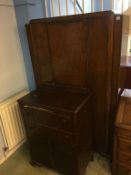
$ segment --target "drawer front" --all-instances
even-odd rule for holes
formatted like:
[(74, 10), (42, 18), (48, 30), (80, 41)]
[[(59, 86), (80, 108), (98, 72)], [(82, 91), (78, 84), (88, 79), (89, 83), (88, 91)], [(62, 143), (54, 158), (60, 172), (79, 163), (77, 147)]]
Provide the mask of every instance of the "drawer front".
[(117, 153), (117, 160), (122, 163), (130, 167), (131, 167), (131, 154), (129, 154), (129, 155), (119, 151)]
[(76, 143), (75, 140), (74, 135), (69, 133), (64, 132), (60, 131), (62, 132), (58, 132), (58, 131), (51, 128), (48, 128), (44, 127), (41, 125), (38, 130), (40, 130), (40, 132), (44, 134), (41, 135), (46, 135), (47, 137), (48, 138), (55, 142), (64, 144), (71, 145)]
[(28, 123), (28, 121), (35, 122), (40, 125), (46, 126), (50, 128), (60, 129), (63, 130), (71, 132), (73, 132), (73, 118), (70, 116), (66, 116), (57, 114), (54, 112), (50, 110), (45, 109), (37, 107), (24, 106), (24, 111), (25, 119)]
[(119, 128), (121, 129), (117, 128), (116, 132), (117, 136), (118, 136), (129, 139), (130, 141), (131, 139), (131, 132), (130, 132), (127, 130), (123, 129)]
[(117, 140), (117, 147), (120, 151), (125, 152), (131, 154), (131, 140), (124, 139), (120, 137), (118, 137)]
[(35, 141), (36, 140), (37, 143), (37, 140), (41, 142), (42, 140), (46, 140), (48, 139), (53, 141), (57, 143), (60, 143), (70, 145), (75, 144), (75, 139), (74, 135), (69, 133), (64, 132), (60, 131), (62, 132), (57, 132), (59, 131), (52, 128), (48, 128), (41, 125), (38, 125), (36, 129), (36, 131), (35, 129), (32, 136), (31, 134), (31, 140), (33, 137)]

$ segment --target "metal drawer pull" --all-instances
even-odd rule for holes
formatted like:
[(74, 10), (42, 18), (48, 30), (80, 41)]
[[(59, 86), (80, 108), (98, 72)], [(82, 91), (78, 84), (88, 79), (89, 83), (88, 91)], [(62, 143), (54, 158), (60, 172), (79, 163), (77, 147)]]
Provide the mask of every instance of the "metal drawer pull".
[(33, 109), (43, 111), (50, 113), (55, 113), (53, 111), (46, 109), (38, 107), (26, 105), (24, 105), (24, 109), (25, 108)]

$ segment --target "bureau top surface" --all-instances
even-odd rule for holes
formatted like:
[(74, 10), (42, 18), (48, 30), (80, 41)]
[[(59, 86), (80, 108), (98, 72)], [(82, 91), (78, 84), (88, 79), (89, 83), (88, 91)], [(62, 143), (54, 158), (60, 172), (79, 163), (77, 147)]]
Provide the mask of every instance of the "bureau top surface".
[(131, 130), (131, 90), (125, 90), (122, 95), (120, 101), (117, 113), (116, 119), (116, 123), (115, 123), (117, 127), (124, 128), (130, 130)]
[(88, 100), (90, 96), (89, 90), (82, 89), (64, 88), (52, 86), (44, 86), (44, 87), (35, 91), (34, 91), (20, 99), (20, 103), (21, 102), (24, 104), (31, 105), (35, 105), (52, 109), (63, 110), (75, 111), (77, 112)]

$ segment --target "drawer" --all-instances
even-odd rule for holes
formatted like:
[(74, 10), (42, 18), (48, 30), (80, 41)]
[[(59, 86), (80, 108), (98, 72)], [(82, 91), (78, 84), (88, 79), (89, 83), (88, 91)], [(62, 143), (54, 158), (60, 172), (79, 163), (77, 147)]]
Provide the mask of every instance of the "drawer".
[(117, 128), (116, 131), (117, 136), (122, 136), (120, 137), (126, 138), (131, 140), (131, 132), (130, 132), (127, 130), (119, 128)]
[(131, 154), (127, 154), (120, 151), (118, 151), (117, 154), (117, 160), (122, 163), (130, 167), (131, 167)]
[(29, 138), (30, 139), (35, 138), (36, 142), (39, 141), (45, 140), (49, 139), (57, 143), (60, 143), (64, 145), (65, 144), (69, 145), (76, 144), (75, 140), (75, 136), (73, 134), (62, 131), (57, 130), (52, 128), (50, 128), (40, 125), (35, 126), (33, 123), (27, 123), (31, 125), (26, 126), (26, 131)]
[(118, 137), (117, 140), (117, 148), (121, 151), (131, 154), (131, 140), (124, 139), (120, 137)]
[(42, 128), (40, 129), (39, 127), (39, 130), (41, 130), (41, 134), (43, 129), (43, 135), (46, 135), (48, 139), (50, 139), (55, 142), (58, 143), (70, 145), (75, 144), (75, 138), (73, 134), (60, 131), (56, 130), (52, 128), (47, 128), (42, 126), (38, 126)]
[(45, 109), (37, 107), (29, 106), (24, 106), (24, 111), (25, 119), (29, 121), (29, 120), (32, 121), (36, 122), (37, 124), (53, 128), (58, 129), (59, 129), (71, 132), (73, 131), (73, 118), (70, 116), (61, 115), (57, 114), (54, 112), (50, 110)]

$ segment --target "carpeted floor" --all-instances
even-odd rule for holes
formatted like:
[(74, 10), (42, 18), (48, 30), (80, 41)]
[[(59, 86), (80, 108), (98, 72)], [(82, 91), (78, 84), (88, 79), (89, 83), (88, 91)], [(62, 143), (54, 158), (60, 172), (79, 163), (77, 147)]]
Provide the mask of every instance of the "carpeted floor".
[[(60, 175), (56, 172), (51, 171), (53, 170), (48, 169), (45, 167), (38, 167), (36, 166), (34, 167), (29, 164), (29, 155), (27, 145), (25, 144), (12, 156), (4, 163), (1, 165), (0, 166), (0, 175)], [(94, 154), (94, 160), (88, 164), (85, 175), (111, 175), (111, 170), (109, 160), (103, 157), (98, 154)]]

